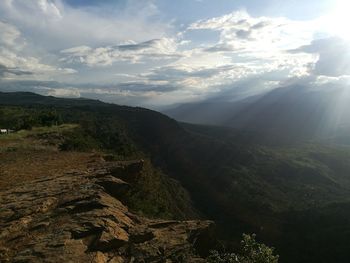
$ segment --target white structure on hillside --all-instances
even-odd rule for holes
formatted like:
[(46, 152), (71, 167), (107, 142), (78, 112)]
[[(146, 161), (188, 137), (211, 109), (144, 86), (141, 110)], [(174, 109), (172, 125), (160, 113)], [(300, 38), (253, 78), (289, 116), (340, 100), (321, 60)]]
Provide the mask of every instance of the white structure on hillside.
[(0, 134), (8, 134), (14, 131), (11, 131), (13, 130), (8, 129), (0, 129)]

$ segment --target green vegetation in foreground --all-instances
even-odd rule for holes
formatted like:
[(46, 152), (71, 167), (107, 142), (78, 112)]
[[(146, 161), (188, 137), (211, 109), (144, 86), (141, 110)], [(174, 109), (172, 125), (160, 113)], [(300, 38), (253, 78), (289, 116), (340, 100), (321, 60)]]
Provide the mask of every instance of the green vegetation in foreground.
[(57, 110), (51, 107), (43, 108), (25, 108), (14, 106), (10, 106), (8, 107), (0, 107), (0, 127), (3, 128), (11, 129), (16, 131), (25, 129), (28, 130), (33, 127), (44, 126), (49, 126), (58, 125), (62, 124), (62, 120), (61, 116), (57, 111)]
[(37, 127), (33, 127), (30, 129), (23, 129), (12, 133), (6, 134), (0, 137), (2, 139), (6, 139), (10, 140), (17, 139), (23, 139), (27, 137), (31, 137), (31, 136), (40, 138), (41, 137), (57, 135), (62, 134), (66, 132), (68, 132), (76, 128), (78, 128), (78, 124), (60, 124), (62, 125), (45, 126)]
[(243, 238), (241, 242), (241, 247), (239, 253), (220, 253), (217, 251), (211, 251), (211, 253), (207, 260), (210, 263), (278, 263), (279, 256), (274, 254), (274, 248), (271, 248), (263, 244), (256, 241), (256, 235), (254, 234), (251, 235), (243, 234)]
[(176, 219), (180, 220), (197, 218), (198, 216), (192, 205), (192, 202), (188, 193), (181, 185), (180, 183), (168, 177), (159, 169), (154, 168), (148, 159), (144, 163), (143, 168), (139, 176), (135, 181), (132, 188), (124, 197), (129, 207), (130, 207), (135, 211), (148, 217), (168, 219)]
[(56, 146), (60, 144), (64, 139), (63, 134), (70, 132), (79, 127), (77, 124), (62, 124), (57, 126), (51, 126), (33, 127), (29, 130), (20, 130), (12, 133), (0, 135), (0, 153), (2, 152), (22, 150), (26, 149), (31, 150), (45, 149), (45, 147)]

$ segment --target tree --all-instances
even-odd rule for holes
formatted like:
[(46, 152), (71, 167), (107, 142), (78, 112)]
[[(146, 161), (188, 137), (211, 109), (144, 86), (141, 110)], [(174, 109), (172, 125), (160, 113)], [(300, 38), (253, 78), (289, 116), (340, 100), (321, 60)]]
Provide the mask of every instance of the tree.
[(217, 251), (212, 251), (210, 256), (207, 258), (208, 263), (278, 263), (279, 256), (274, 254), (274, 249), (267, 246), (256, 241), (256, 235), (254, 234), (251, 235), (243, 234), (243, 238), (241, 242), (241, 248), (239, 254), (233, 253), (220, 253)]

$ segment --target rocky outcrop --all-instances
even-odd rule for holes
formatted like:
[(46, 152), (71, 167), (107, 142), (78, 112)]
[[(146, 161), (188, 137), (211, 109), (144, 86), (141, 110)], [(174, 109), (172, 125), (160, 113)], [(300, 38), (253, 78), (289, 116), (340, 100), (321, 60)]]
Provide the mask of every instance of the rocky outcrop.
[(142, 165), (142, 161), (137, 162), (93, 164), (87, 171), (74, 171), (57, 176), (24, 183), (0, 193), (0, 262), (121, 262), (204, 262), (203, 258), (210, 248), (213, 240), (213, 223), (209, 221), (175, 221), (153, 220), (142, 217), (132, 213), (121, 201), (124, 193), (132, 186), (124, 179), (128, 176), (133, 176)]

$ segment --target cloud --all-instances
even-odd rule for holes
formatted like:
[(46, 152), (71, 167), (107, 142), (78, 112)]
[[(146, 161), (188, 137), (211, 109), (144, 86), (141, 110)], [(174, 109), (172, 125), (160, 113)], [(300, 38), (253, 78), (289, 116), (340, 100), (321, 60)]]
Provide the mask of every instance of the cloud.
[(234, 44), (226, 43), (220, 43), (215, 45), (204, 49), (204, 51), (209, 52), (232, 52), (240, 50)]
[(80, 91), (78, 89), (70, 87), (66, 87), (68, 88), (47, 88), (45, 93), (46, 93), (45, 95), (58, 97), (69, 98), (77, 98), (81, 97)]
[(121, 83), (119, 84), (114, 87), (121, 91), (143, 92), (153, 92), (166, 93), (178, 90), (179, 88), (174, 86), (168, 85), (165, 83), (161, 84), (157, 83), (150, 83), (134, 82), (131, 82), (127, 83)]
[(184, 78), (185, 77), (192, 77), (209, 78), (221, 71), (220, 70), (220, 68), (188, 68), (184, 66), (180, 67), (182, 66), (174, 67), (169, 66), (167, 67), (158, 68), (152, 71), (152, 73), (147, 75), (150, 79), (155, 80), (180, 80)]
[(52, 81), (17, 80), (0, 80), (0, 91), (10, 92), (21, 91), (29, 91), (44, 95), (60, 97), (66, 97), (77, 98), (82, 97), (100, 99), (110, 102), (121, 104), (126, 104), (138, 106), (141, 105), (153, 105), (157, 104), (166, 103), (163, 99), (158, 98), (160, 97), (167, 97), (170, 101), (175, 93), (178, 91), (179, 87), (172, 86), (164, 82), (158, 81), (131, 82), (115, 84), (116, 85), (79, 84), (73, 85)]
[(36, 93), (48, 96), (62, 97), (69, 98), (77, 98), (81, 97), (79, 89), (77, 87), (73, 87), (60, 83), (52, 81), (44, 81), (22, 80), (0, 80), (0, 91), (10, 92), (21, 91), (35, 92)]
[[(220, 39), (218, 45), (224, 47), (235, 47), (231, 49), (227, 48), (228, 51), (240, 50), (241, 51), (270, 51), (274, 49), (281, 50), (286, 49), (291, 46), (297, 47), (299, 42), (301, 44), (312, 40), (315, 29), (314, 23), (309, 21), (295, 21), (280, 17), (254, 17), (250, 15), (244, 10), (240, 10), (226, 15), (205, 20), (201, 20), (191, 24), (188, 29), (189, 31), (202, 30), (210, 30), (220, 32)], [(220, 48), (218, 51), (222, 51)]]
[[(15, 68), (22, 71), (32, 72), (32, 76), (26, 75), (27, 79), (54, 80), (62, 81), (83, 82), (84, 76), (92, 75), (80, 67), (84, 65), (92, 66), (111, 66), (116, 62), (139, 63), (147, 56), (154, 60), (174, 56), (169, 48), (172, 44), (170, 38), (165, 37), (170, 27), (169, 23), (163, 21), (154, 0), (139, 1), (135, 0), (127, 0), (123, 6), (114, 6), (113, 0), (107, 5), (94, 5), (80, 8), (71, 6), (60, 0), (1, 0), (0, 5), (0, 17), (4, 22), (0, 22), (0, 63), (8, 68)], [(60, 53), (64, 49), (68, 53)], [(16, 75), (24, 79), (25, 76)], [(149, 43), (149, 39), (155, 39)]]
[(192, 80), (196, 79), (206, 81), (206, 82), (215, 77), (222, 76), (222, 74), (226, 74), (233, 71), (238, 72), (238, 66), (232, 65), (224, 65), (216, 67), (191, 67), (184, 65), (173, 65), (175, 66), (170, 66), (158, 68), (153, 69), (150, 73), (141, 75), (148, 79), (154, 81), (167, 81), (176, 85), (180, 85), (184, 80), (188, 79), (192, 79)]
[[(266, 90), (266, 85), (268, 84), (275, 86), (279, 81), (285, 77), (285, 73), (281, 72), (275, 72), (275, 77), (272, 72), (267, 72), (251, 65), (239, 64), (228, 64), (215, 67), (204, 66), (200, 67), (187, 65), (186, 64), (178, 65), (176, 63), (171, 66), (157, 68), (146, 74), (142, 74), (142, 77), (147, 80), (160, 82), (164, 82), (169, 86), (174, 87), (174, 91), (176, 91), (179, 97), (180, 92), (182, 95), (186, 94), (188, 98), (193, 100), (204, 99), (212, 96), (216, 97), (223, 93), (230, 94), (226, 99), (232, 98), (233, 94), (236, 92), (243, 96), (243, 94), (250, 94), (255, 93), (259, 90)], [(252, 86), (247, 85), (253, 83), (255, 84)], [(260, 79), (261, 81), (256, 81), (256, 79)], [(226, 91), (231, 89), (231, 92)]]
[(225, 15), (218, 17), (213, 18), (206, 20), (201, 20), (194, 23), (189, 26), (188, 30), (203, 30), (203, 29), (219, 31), (222, 32), (222, 38), (225, 35), (234, 38), (248, 39), (253, 38), (253, 34), (258, 34), (260, 30), (270, 29), (281, 25), (285, 22), (284, 19), (277, 19), (262, 17), (255, 18), (250, 16), (246, 11), (242, 10), (240, 11), (236, 11), (230, 14)]
[(347, 44), (335, 39), (326, 41), (314, 40), (320, 26), (313, 21), (296, 21), (281, 17), (252, 16), (248, 12), (241, 10), (208, 19), (193, 21), (187, 25), (180, 25), (169, 17), (165, 17), (156, 0), (97, 1), (93, 4), (69, 4), (62, 0), (1, 0), (0, 5), (0, 89), (6, 89), (34, 91), (47, 95), (97, 98), (116, 103), (138, 105), (151, 105), (184, 102), (206, 98), (224, 96), (228, 98), (256, 93), (289, 81), (309, 79), (310, 83), (321, 83), (348, 74), (349, 49)]
[(18, 28), (13, 25), (0, 21), (0, 77), (8, 77), (10, 78), (15, 76), (18, 77), (24, 76), (29, 77), (33, 77), (41, 75), (44, 76), (50, 76), (75, 73), (76, 71), (70, 68), (62, 67), (55, 65), (51, 65), (48, 63), (43, 63), (40, 58), (34, 56), (28, 55), (27, 49), (27, 43)]
[(155, 39), (140, 43), (135, 43), (122, 45), (93, 48), (86, 46), (75, 47), (63, 50), (61, 52), (64, 56), (61, 61), (69, 63), (78, 63), (90, 66), (109, 66), (116, 62), (140, 63), (146, 59), (150, 60), (171, 59), (181, 57), (180, 53), (177, 53), (177, 44), (174, 39), (166, 38)]
[(4, 22), (0, 21), (0, 46), (13, 47), (14, 47), (20, 43), (17, 41), (20, 37), (21, 34), (19, 30), (14, 26)]
[(2, 66), (2, 70), (5, 74), (5, 68), (8, 69), (6, 73), (10, 73), (10, 78), (12, 74), (18, 76), (16, 77), (25, 76), (34, 78), (36, 77), (40, 78), (45, 79), (52, 77), (57, 77), (63, 75), (76, 73), (75, 69), (64, 67), (60, 67), (56, 65), (52, 65), (40, 62), (40, 59), (32, 56), (26, 56), (25, 54), (21, 54), (21, 52), (17, 52), (10, 49), (0, 48), (0, 63)]
[(7, 74), (20, 76), (21, 75), (30, 75), (33, 73), (28, 71), (23, 71), (17, 68), (9, 68), (5, 66), (0, 64), (0, 78), (6, 76)]
[(310, 69), (317, 60), (317, 55), (312, 53), (306, 54), (288, 52), (288, 50), (309, 43), (313, 40), (316, 28), (314, 21), (295, 21), (280, 17), (254, 17), (242, 10), (225, 15), (198, 21), (191, 24), (184, 35), (190, 37), (192, 32), (214, 31), (219, 33), (216, 43), (205, 43), (189, 52), (187, 57), (182, 58), (168, 66), (149, 75), (152, 79), (156, 77), (176, 81), (178, 85), (182, 84), (191, 90), (202, 91), (204, 96), (221, 96), (220, 94), (230, 94), (227, 98), (231, 97), (235, 94), (251, 94), (277, 86), (285, 80), (293, 78), (302, 78), (310, 74)]
[(145, 41), (152, 38), (160, 38), (165, 36), (165, 32), (169, 29), (169, 24), (165, 23), (159, 16), (159, 12), (153, 0), (147, 0), (143, 1), (131, 0), (127, 1), (125, 7), (101, 6), (91, 6), (88, 8), (74, 8), (66, 4), (60, 0), (2, 0), (0, 3), (0, 17), (13, 24), (25, 32), (25, 36), (31, 43), (49, 50), (58, 50), (70, 47), (83, 45), (96, 46), (122, 42), (126, 40), (131, 40), (139, 42)]
[(294, 53), (301, 53), (318, 54), (318, 60), (311, 69), (311, 72), (316, 75), (320, 75), (332, 77), (339, 77), (345, 75), (350, 75), (350, 42), (340, 38), (333, 37), (329, 38), (314, 40), (311, 44), (302, 46), (289, 52)]

